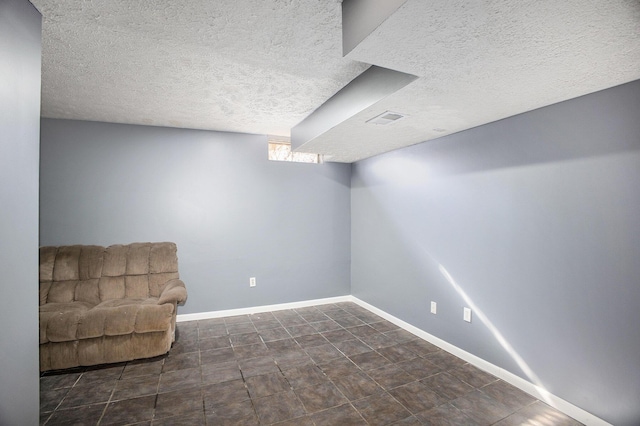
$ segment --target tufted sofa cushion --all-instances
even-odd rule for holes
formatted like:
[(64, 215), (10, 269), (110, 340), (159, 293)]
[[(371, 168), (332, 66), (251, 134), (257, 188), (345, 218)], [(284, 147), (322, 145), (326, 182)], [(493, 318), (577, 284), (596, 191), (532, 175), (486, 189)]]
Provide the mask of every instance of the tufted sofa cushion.
[(160, 297), (165, 285), (171, 280), (179, 278), (175, 243), (134, 243), (127, 245), (113, 245), (108, 247), (92, 246), (81, 246), (41, 247), (40, 252), (40, 305), (47, 303), (62, 303), (76, 301), (81, 301), (96, 305), (104, 301), (115, 299)]
[(40, 308), (40, 344), (46, 343), (50, 341), (56, 342), (76, 340), (78, 325), (82, 317), (93, 307), (89, 304), (84, 302), (77, 302), (57, 303), (53, 302), (45, 305)]
[[(186, 301), (186, 289), (178, 274), (177, 251), (175, 243), (134, 243), (129, 245), (97, 246), (81, 246), (41, 247), (40, 252), (40, 323), (41, 369), (64, 368), (94, 362), (114, 362), (132, 359), (141, 355), (155, 356), (168, 351), (175, 336), (176, 306)], [(136, 342), (147, 342), (148, 350), (136, 346)]]

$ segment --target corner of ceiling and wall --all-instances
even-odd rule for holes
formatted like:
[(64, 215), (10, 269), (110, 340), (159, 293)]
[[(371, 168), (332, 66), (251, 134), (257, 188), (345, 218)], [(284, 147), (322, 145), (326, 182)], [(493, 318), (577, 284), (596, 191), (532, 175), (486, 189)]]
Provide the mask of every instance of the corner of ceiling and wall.
[[(536, 1), (532, 2), (483, 0), (468, 2), (405, 0), (348, 0), (331, 2), (276, 0), (229, 0), (181, 2), (132, 2), (125, 0), (102, 2), (79, 2), (71, 0), (30, 0), (43, 15), (42, 94), (42, 117), (172, 127), (292, 137), (295, 150), (322, 154), (326, 161), (349, 163), (639, 79), (640, 75), (640, 2), (627, 0), (586, 0), (579, 2)], [(406, 117), (385, 127), (367, 122), (388, 110)]]
[[(411, 80), (358, 109), (339, 122), (324, 121), (325, 131), (302, 143), (299, 139), (316, 115), (328, 116), (326, 109), (333, 109), (335, 117), (351, 103), (347, 91), (363, 77), (364, 73), (292, 129), (293, 148), (324, 154), (326, 161), (352, 162), (402, 147), (419, 143), (634, 80), (640, 77), (640, 33), (636, 24), (640, 21), (640, 3), (610, 2), (606, 7), (592, 2), (579, 9), (547, 1), (542, 4), (518, 4), (510, 2), (502, 7), (484, 1), (463, 5), (446, 2), (344, 0), (342, 4), (344, 57), (370, 64), (375, 68), (388, 67), (390, 73), (413, 76)], [(387, 127), (369, 125), (370, 119), (388, 110), (400, 112), (409, 118)], [(377, 83), (373, 82), (361, 90), (370, 91)], [(608, 24), (608, 20), (619, 25), (615, 30)]]

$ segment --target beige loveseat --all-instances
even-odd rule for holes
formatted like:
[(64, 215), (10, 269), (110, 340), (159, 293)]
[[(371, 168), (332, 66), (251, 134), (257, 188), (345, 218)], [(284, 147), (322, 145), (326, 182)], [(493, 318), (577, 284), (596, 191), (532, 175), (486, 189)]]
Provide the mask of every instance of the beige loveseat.
[(80, 245), (40, 248), (40, 371), (126, 361), (157, 356), (168, 352), (175, 337), (175, 325), (177, 305), (185, 303), (187, 296), (184, 284), (179, 278), (175, 243), (138, 243), (105, 247)]

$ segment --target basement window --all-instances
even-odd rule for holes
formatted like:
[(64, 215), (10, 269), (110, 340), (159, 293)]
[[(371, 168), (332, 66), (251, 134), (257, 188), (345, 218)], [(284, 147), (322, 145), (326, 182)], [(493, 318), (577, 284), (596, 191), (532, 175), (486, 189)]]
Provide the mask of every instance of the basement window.
[(269, 137), (268, 144), (268, 159), (274, 161), (298, 162), (305, 163), (320, 163), (320, 155), (318, 154), (296, 152), (292, 152), (290, 140), (288, 138), (278, 137)]

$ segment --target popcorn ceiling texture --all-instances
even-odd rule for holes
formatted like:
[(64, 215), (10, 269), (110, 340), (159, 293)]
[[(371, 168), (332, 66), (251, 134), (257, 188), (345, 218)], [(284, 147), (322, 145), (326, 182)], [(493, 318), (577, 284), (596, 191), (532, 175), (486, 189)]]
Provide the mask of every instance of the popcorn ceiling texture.
[[(409, 0), (343, 59), (341, 55), (341, 2), (312, 0), (126, 1), (31, 0), (43, 14), (43, 57), (42, 116), (49, 117), (283, 135), (371, 64), (419, 75), (418, 80), (305, 145), (333, 161), (349, 162), (448, 134), (640, 78), (640, 0), (529, 1), (511, 0), (494, 1)], [(388, 110), (409, 114), (408, 118), (387, 127), (365, 124), (368, 119)]]
[[(640, 78), (640, 1), (596, 0), (559, 2), (551, 0), (519, 1), (459, 1), (443, 0), (429, 1), (409, 0), (349, 54), (349, 58), (417, 75), (421, 78), (314, 140), (304, 147), (333, 156), (331, 160), (350, 162), (397, 148), (421, 142), (624, 83)], [(411, 116), (389, 126), (372, 126), (365, 121), (387, 110), (405, 113)], [(347, 145), (343, 142), (355, 139), (366, 143)]]
[(368, 66), (341, 56), (341, 11), (339, 2), (266, 0), (127, 1), (33, 0), (34, 5), (43, 13), (42, 116), (52, 118), (62, 118), (281, 135), (288, 135), (291, 128)]

